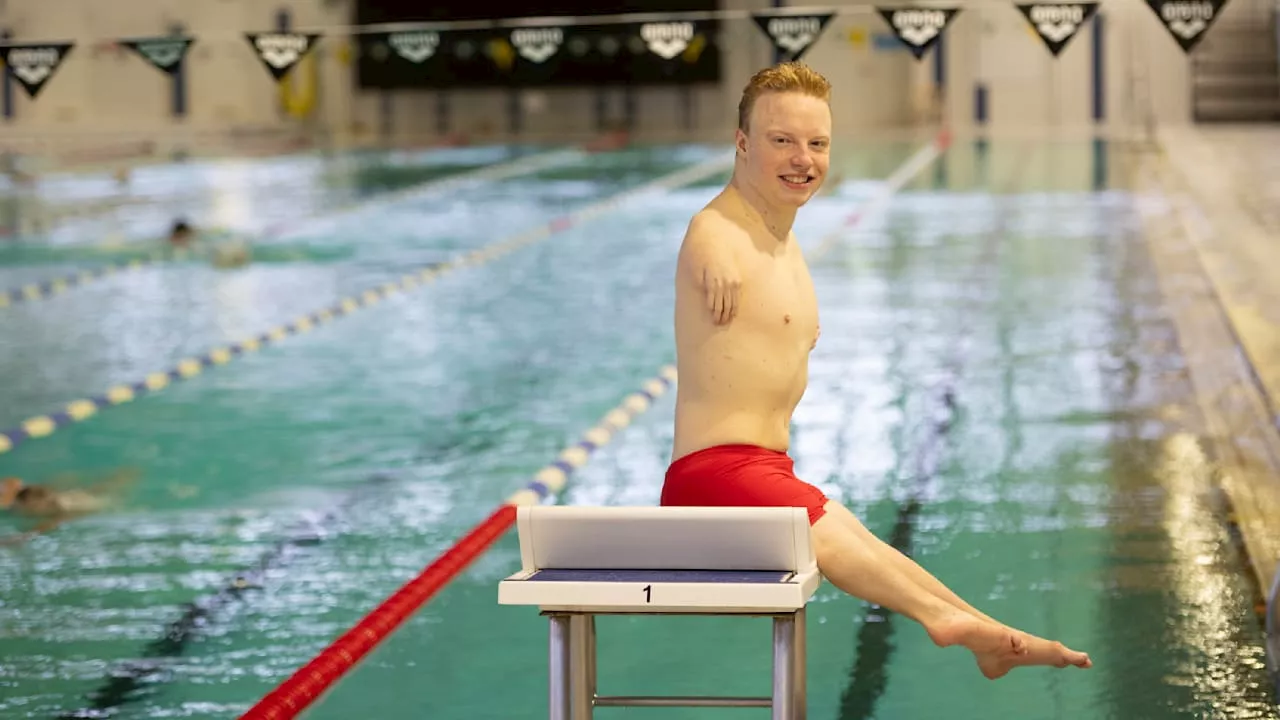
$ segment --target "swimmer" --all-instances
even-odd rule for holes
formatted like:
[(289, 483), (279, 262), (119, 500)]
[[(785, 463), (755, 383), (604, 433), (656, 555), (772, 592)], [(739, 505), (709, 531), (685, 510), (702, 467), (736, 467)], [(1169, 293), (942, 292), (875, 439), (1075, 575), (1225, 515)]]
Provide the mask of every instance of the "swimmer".
[(0, 508), (8, 509), (17, 514), (33, 517), (47, 517), (79, 515), (100, 511), (107, 506), (105, 498), (79, 489), (56, 490), (47, 486), (26, 484), (20, 478), (9, 477), (0, 482)]
[(139, 474), (129, 469), (115, 472), (105, 480), (84, 488), (29, 484), (16, 477), (0, 478), (0, 509), (8, 510), (16, 515), (41, 520), (33, 532), (5, 539), (9, 544), (26, 539), (36, 533), (52, 530), (65, 521), (107, 510), (118, 505), (119, 498), (125, 487), (132, 484)]
[[(200, 244), (208, 245), (211, 264), (216, 268), (225, 269), (241, 267), (249, 263), (251, 255), (249, 244), (238, 238), (233, 238), (217, 244), (210, 245), (207, 238)], [(196, 231), (184, 220), (178, 220), (173, 225), (168, 240), (171, 247), (182, 250), (191, 249), (198, 239)]]
[(195, 238), (195, 231), (185, 220), (177, 220), (172, 227), (168, 239), (169, 244), (176, 248), (188, 248), (193, 242)]
[(815, 287), (792, 229), (796, 213), (821, 187), (828, 169), (831, 138), (830, 84), (824, 77), (801, 63), (784, 63), (758, 72), (747, 84), (740, 102), (733, 174), (726, 188), (692, 218), (677, 258), (675, 315), (678, 375), (673, 449), (660, 500), (663, 506), (778, 506), (807, 508), (818, 566), (825, 578), (847, 593), (918, 621), (938, 647), (961, 646), (971, 651), (982, 674), (993, 680), (1019, 665), (1091, 668), (1089, 655), (1009, 627), (977, 611), (903, 553), (877, 538), (843, 505), (797, 477), (789, 454), (791, 418), (808, 385), (808, 358), (821, 336)]

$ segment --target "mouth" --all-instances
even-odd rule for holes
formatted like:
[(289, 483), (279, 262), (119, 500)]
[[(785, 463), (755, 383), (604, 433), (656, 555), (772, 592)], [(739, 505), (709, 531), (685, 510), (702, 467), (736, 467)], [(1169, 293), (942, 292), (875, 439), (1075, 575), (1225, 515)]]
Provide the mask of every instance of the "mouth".
[(792, 174), (790, 175), (783, 175), (779, 176), (782, 181), (788, 188), (796, 190), (803, 190), (813, 185), (816, 179), (812, 176), (807, 174)]

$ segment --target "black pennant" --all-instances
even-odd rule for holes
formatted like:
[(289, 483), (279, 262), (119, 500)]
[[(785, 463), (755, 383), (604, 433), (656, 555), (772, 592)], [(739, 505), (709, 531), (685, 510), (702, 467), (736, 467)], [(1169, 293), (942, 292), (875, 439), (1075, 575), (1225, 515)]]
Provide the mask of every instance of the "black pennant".
[(945, 8), (918, 6), (903, 6), (894, 8), (876, 7), (877, 11), (892, 29), (897, 37), (907, 45), (918, 61), (942, 36), (949, 24), (960, 11), (959, 7)]
[(1148, 4), (1169, 32), (1186, 53), (1190, 53), (1219, 16), (1227, 0), (1146, 0)]
[(781, 54), (784, 61), (797, 61), (814, 44), (835, 13), (811, 14), (799, 14), (778, 12), (774, 12), (760, 12), (752, 14), (752, 18), (761, 31), (767, 35)]
[(161, 71), (171, 75), (177, 72), (195, 39), (186, 37), (165, 36), (157, 37), (126, 39), (119, 40), (118, 44), (129, 49)]
[(278, 82), (314, 47), (321, 34), (315, 33), (273, 32), (271, 33), (245, 33), (246, 38), (264, 66)]
[(1078, 31), (1097, 12), (1100, 2), (1083, 2), (1081, 3), (1036, 3), (1016, 4), (1017, 8), (1021, 11), (1053, 55), (1057, 57)]
[(31, 99), (35, 99), (47, 82), (51, 79), (74, 46), (74, 42), (49, 42), (45, 43), (0, 44), (0, 55), (8, 71), (23, 87)]

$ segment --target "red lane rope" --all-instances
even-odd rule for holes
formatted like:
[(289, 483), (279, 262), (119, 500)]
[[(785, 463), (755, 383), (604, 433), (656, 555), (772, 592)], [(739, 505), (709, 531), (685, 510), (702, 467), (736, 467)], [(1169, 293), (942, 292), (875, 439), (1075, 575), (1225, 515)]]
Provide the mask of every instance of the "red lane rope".
[(296, 717), (399, 626), (466, 567), (486, 551), (488, 547), (515, 523), (517, 506), (505, 503), (429, 565), (413, 580), (406, 584), (358, 623), (241, 716), (241, 720), (277, 720)]

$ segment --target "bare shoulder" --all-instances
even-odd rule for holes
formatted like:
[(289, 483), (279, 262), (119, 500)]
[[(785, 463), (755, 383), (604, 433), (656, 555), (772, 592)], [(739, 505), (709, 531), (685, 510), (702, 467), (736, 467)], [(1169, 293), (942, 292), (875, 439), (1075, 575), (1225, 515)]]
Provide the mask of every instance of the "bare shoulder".
[(725, 258), (725, 251), (732, 253), (747, 235), (743, 227), (732, 217), (725, 213), (713, 202), (692, 217), (686, 231), (680, 252), (682, 264), (700, 265), (715, 257)]

